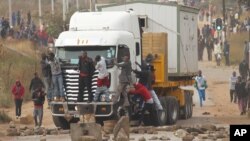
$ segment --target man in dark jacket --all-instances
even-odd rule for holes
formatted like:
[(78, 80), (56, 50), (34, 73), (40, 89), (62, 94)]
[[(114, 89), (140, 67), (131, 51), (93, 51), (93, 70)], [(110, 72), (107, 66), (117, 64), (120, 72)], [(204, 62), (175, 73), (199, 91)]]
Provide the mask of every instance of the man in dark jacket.
[(88, 102), (92, 102), (93, 98), (93, 95), (91, 89), (92, 76), (95, 69), (94, 68), (93, 60), (87, 56), (87, 52), (85, 50), (83, 53), (82, 51), (82, 56), (79, 57), (79, 72), (80, 70), (79, 79), (79, 91), (77, 99), (78, 102), (82, 102), (83, 100), (83, 96), (84, 88), (87, 87), (88, 95)]
[(40, 87), (36, 89), (32, 94), (32, 99), (34, 103), (34, 108), (33, 115), (35, 123), (35, 126), (39, 126), (39, 128), (42, 124), (43, 114), (43, 106), (45, 99), (45, 94), (42, 89), (44, 88)]
[(46, 54), (43, 53), (41, 57), (43, 59), (40, 62), (41, 67), (42, 71), (43, 78), (44, 82), (43, 80), (45, 87), (45, 92), (47, 95), (48, 105), (50, 105), (50, 101), (54, 98), (52, 96), (53, 88), (52, 77), (50, 65), (49, 65)]
[(244, 60), (240, 63), (239, 68), (239, 72), (241, 77), (243, 81), (246, 81), (247, 79), (248, 74), (249, 70), (248, 64), (247, 64), (246, 60)]
[(44, 90), (45, 87), (43, 82), (39, 77), (37, 72), (35, 72), (34, 75), (34, 77), (31, 81), (30, 85), (29, 90), (31, 93), (32, 95), (33, 93), (34, 92), (38, 89), (43, 88)]
[(247, 96), (247, 92), (245, 88), (246, 84), (246, 82), (242, 81), (241, 75), (240, 77), (239, 75), (238, 80), (235, 85), (235, 87), (236, 93), (238, 97), (238, 102), (240, 113), (240, 115), (246, 114), (247, 98), (248, 100)]

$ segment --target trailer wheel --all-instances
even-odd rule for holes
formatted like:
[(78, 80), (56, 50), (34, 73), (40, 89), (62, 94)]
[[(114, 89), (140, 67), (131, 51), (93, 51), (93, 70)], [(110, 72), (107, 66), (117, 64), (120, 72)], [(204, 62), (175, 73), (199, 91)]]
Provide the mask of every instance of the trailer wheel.
[(183, 119), (188, 119), (190, 116), (190, 111), (191, 113), (190, 108), (190, 102), (189, 93), (187, 92), (184, 93), (185, 102), (184, 106), (181, 108), (181, 112), (182, 111), (180, 116), (182, 120)]
[(189, 109), (189, 113), (188, 118), (191, 118), (192, 117), (193, 109), (193, 98), (191, 93), (189, 93), (188, 96)]
[(167, 110), (167, 124), (170, 124), (171, 125), (176, 123), (178, 119), (179, 109), (179, 105), (176, 98), (172, 96), (168, 96), (167, 98), (166, 96)]
[(158, 125), (156, 126), (161, 126), (166, 125), (167, 121), (167, 103), (165, 98), (164, 97), (160, 97), (159, 99), (163, 108), (163, 110), (159, 111), (157, 111), (157, 116), (156, 116), (158, 120), (156, 124)]

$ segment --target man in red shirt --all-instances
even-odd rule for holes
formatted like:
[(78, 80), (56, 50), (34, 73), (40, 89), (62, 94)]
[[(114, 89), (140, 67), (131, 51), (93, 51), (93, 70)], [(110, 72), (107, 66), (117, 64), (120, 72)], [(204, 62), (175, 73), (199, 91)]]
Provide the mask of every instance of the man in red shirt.
[(139, 95), (143, 98), (144, 102), (144, 106), (142, 111), (141, 118), (139, 120), (139, 125), (141, 125), (142, 120), (143, 122), (144, 116), (145, 111), (149, 111), (149, 113), (152, 113), (154, 109), (152, 108), (154, 108), (153, 105), (154, 101), (153, 103), (153, 99), (150, 93), (146, 87), (139, 83), (135, 83), (134, 86), (134, 88), (132, 88), (129, 90), (129, 94), (134, 94)]
[(15, 101), (16, 111), (16, 118), (18, 119), (21, 115), (21, 111), (22, 103), (24, 95), (25, 90), (23, 86), (22, 86), (20, 81), (18, 79), (15, 84), (12, 88), (12, 93)]

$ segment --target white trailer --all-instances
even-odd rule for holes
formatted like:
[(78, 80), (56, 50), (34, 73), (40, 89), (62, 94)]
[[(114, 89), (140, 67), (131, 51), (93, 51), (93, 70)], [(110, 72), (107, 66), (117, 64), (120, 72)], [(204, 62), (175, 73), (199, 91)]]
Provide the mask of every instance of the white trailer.
[(198, 55), (197, 49), (198, 47), (197, 34), (198, 24), (197, 20), (199, 10), (198, 9), (176, 4), (172, 3), (163, 3), (141, 2), (133, 2), (120, 5), (110, 5), (102, 6), (98, 8), (101, 11), (125, 11), (131, 9), (137, 14), (143, 27), (144, 32), (166, 32), (168, 35), (168, 72), (169, 76), (182, 76), (193, 75), (197, 73), (198, 69), (198, 65), (197, 61)]

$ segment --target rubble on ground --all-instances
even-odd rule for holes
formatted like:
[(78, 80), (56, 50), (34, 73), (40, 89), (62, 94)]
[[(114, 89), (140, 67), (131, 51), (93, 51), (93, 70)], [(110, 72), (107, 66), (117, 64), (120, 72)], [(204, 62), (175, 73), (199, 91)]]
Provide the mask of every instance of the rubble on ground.
[[(113, 132), (117, 141), (122, 141), (137, 140), (141, 141), (148, 140), (162, 140), (166, 141), (171, 140), (171, 136), (162, 136), (161, 132), (172, 132), (175, 137), (180, 139), (184, 141), (209, 140), (227, 140), (229, 137), (229, 126), (220, 126), (212, 124), (196, 125), (197, 126), (183, 127), (178, 125), (168, 126), (155, 127), (151, 126), (144, 126), (130, 127), (128, 123), (129, 122), (128, 117), (123, 117), (120, 121), (116, 122), (117, 121), (111, 121), (105, 122), (106, 128), (102, 127), (102, 131), (100, 127), (101, 134), (98, 134), (98, 138), (102, 136), (102, 140), (106, 141), (107, 140), (111, 140), (114, 136), (110, 133), (112, 128)], [(20, 125), (13, 123), (15, 122), (10, 122), (5, 135), (10, 136), (19, 136), (42, 135), (44, 136), (49, 135), (70, 134), (70, 130), (63, 130), (55, 128), (34, 127), (30, 127), (25, 125)], [(81, 140), (92, 140), (90, 141), (99, 140), (93, 135), (88, 135), (86, 136), (80, 136)], [(129, 138), (131, 133), (139, 135), (142, 134), (148, 134), (149, 138), (144, 137), (144, 136), (137, 139), (133, 138)], [(93, 124), (94, 129), (96, 129), (97, 124)], [(78, 128), (74, 130), (76, 131), (78, 129)]]

